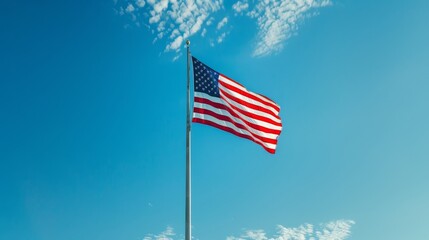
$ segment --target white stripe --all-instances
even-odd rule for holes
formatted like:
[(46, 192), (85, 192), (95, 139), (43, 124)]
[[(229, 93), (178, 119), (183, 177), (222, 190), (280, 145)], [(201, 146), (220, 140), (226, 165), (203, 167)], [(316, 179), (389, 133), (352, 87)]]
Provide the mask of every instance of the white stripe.
[(198, 97), (207, 99), (213, 102), (219, 103), (220, 104), (224, 104), (224, 100), (223, 102), (219, 97), (215, 97), (202, 92), (196, 92), (195, 90), (194, 95), (196, 97)]
[(232, 105), (246, 112), (270, 119), (273, 120), (273, 121), (281, 124), (281, 120), (280, 119), (275, 117), (270, 114), (253, 109), (238, 103), (224, 95), (221, 89), (220, 93), (222, 100), (223, 100), (230, 105)]
[(238, 88), (262, 100), (270, 103), (276, 106), (280, 109), (280, 106), (276, 104), (276, 103), (269, 99), (258, 94), (252, 92), (248, 90), (242, 86), (221, 75), (220, 74), (218, 80), (219, 80), (233, 86)]
[(194, 103), (194, 108), (206, 109), (216, 113), (220, 115), (226, 116), (230, 118), (235, 122), (242, 125), (250, 132), (258, 136), (271, 139), (277, 139), (277, 138), (279, 134), (277, 134), (267, 133), (260, 130), (255, 129), (248, 125), (240, 119), (233, 116), (227, 111), (220, 109), (214, 107), (208, 104), (198, 103)]
[(209, 115), (202, 114), (198, 113), (194, 113), (193, 117), (196, 118), (210, 121), (220, 125), (223, 126), (227, 127), (238, 133), (240, 133), (246, 135), (250, 137), (257, 142), (268, 148), (273, 149), (277, 148), (276, 147), (276, 146), (277, 145), (264, 142), (263, 141), (253, 137), (249, 132), (243, 129), (239, 128), (238, 128), (231, 123), (226, 121), (223, 121)]
[[(256, 119), (246, 116), (239, 112), (235, 111), (234, 111), (239, 117), (240, 118), (253, 124), (262, 126), (268, 128), (276, 130), (282, 130), (282, 127), (280, 126), (274, 125), (261, 120)], [(226, 106), (227, 107), (232, 111), (234, 110), (230, 108), (226, 102), (221, 99), (217, 97), (214, 97), (204, 93), (198, 92), (194, 92), (194, 95), (197, 97), (204, 98), (213, 102), (221, 104)]]
[(263, 102), (256, 101), (241, 94), (232, 90), (228, 89), (228, 88), (221, 85), (219, 85), (219, 88), (224, 92), (226, 92), (231, 95), (237, 98), (247, 102), (251, 104), (259, 106), (270, 111), (276, 116), (278, 116), (278, 111), (272, 107), (263, 103)]

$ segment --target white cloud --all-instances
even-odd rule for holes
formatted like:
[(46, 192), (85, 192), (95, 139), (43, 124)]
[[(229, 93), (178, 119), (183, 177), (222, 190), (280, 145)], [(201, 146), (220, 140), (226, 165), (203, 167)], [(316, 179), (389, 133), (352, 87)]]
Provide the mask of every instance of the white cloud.
[(208, 18), (208, 21), (206, 23), (207, 26), (210, 26), (212, 23), (214, 19), (212, 16), (209, 20)]
[(264, 230), (249, 230), (245, 232), (245, 233), (238, 237), (231, 236), (227, 237), (227, 240), (343, 240), (348, 238), (351, 234), (350, 230), (352, 226), (355, 222), (351, 220), (338, 220), (315, 226), (309, 224), (305, 224), (298, 227), (292, 228), (288, 228), (281, 225), (278, 226), (276, 234), (268, 238)]
[[(225, 38), (228, 34), (218, 35), (220, 30), (231, 21), (228, 11), (237, 17), (242, 16), (247, 16), (256, 21), (257, 31), (257, 37), (255, 37), (255, 46), (252, 55), (256, 57), (266, 56), (277, 53), (283, 49), (285, 43), (291, 36), (295, 34), (299, 24), (304, 19), (318, 14), (317, 9), (330, 5), (332, 0), (236, 0), (230, 9), (225, 9), (224, 4), (224, 0), (113, 0), (118, 14), (128, 16), (136, 26), (146, 26), (152, 33), (154, 37), (153, 42), (157, 42), (163, 38), (164, 48), (164, 52), (179, 52), (181, 44), (187, 39), (197, 34), (201, 37), (207, 37), (205, 42), (212, 46), (224, 42)], [(232, 25), (229, 29), (234, 29)], [(220, 19), (216, 24), (213, 23)]]
[(279, 52), (283, 47), (285, 42), (293, 33), (295, 31), (300, 20), (304, 18), (306, 13), (310, 10), (326, 6), (330, 4), (331, 0), (265, 0), (259, 2), (252, 11), (248, 12), (248, 16), (252, 18), (256, 18), (259, 30), (256, 47), (253, 53), (254, 56), (264, 56)]
[(190, 35), (192, 35), (199, 31), (201, 28), (202, 24), (206, 18), (208, 16), (206, 15), (200, 15), (197, 19), (193, 26), (191, 27), (190, 31)]
[(178, 60), (182, 55), (180, 52), (179, 54), (175, 56), (172, 60), (174, 62)]
[(129, 3), (125, 10), (127, 13), (131, 13), (134, 12), (135, 8), (134, 7), (131, 3)]
[(161, 15), (154, 15), (149, 19), (149, 23), (151, 24), (159, 22), (161, 18)]
[(217, 39), (217, 43), (222, 43), (225, 38), (227, 34), (225, 32), (221, 34)]
[(160, 13), (165, 10), (168, 6), (169, 0), (161, 0), (157, 3), (155, 4), (151, 4), (153, 5), (153, 9), (154, 9), (156, 13)]
[(181, 46), (183, 41), (183, 37), (182, 36), (178, 36), (173, 42), (167, 45), (166, 49), (167, 50), (165, 51), (176, 50)]
[(266, 234), (263, 230), (251, 230), (247, 231), (243, 237), (256, 240), (263, 240), (267, 239)]
[(173, 229), (174, 228), (168, 227), (167, 226), (166, 230), (157, 235), (153, 234), (149, 234), (144, 237), (143, 240), (175, 240), (172, 238), (176, 235)]
[(325, 226), (323, 230), (316, 231), (316, 235), (319, 240), (338, 240), (345, 239), (351, 234), (350, 229), (351, 225), (355, 223), (352, 221), (335, 221), (327, 224)]
[(237, 1), (234, 5), (233, 3), (232, 7), (236, 14), (242, 13), (242, 12), (247, 10), (249, 8), (249, 4), (248, 4), (247, 0), (243, 0), (245, 1)]
[[(126, 5), (124, 6), (132, 6), (133, 9), (126, 12), (137, 12), (131, 16), (135, 17), (139, 16), (135, 23), (142, 23), (143, 26), (147, 26), (152, 32), (154, 35), (154, 43), (162, 38), (166, 39), (165, 48), (165, 52), (169, 52), (171, 51), (178, 52), (180, 49), (180, 45), (183, 44), (184, 40), (198, 33), (201, 35), (205, 36), (210, 29), (204, 28), (205, 24), (209, 25), (214, 19), (212, 15), (222, 9), (224, 9), (223, 0), (122, 0)], [(226, 23), (224, 19), (221, 25)], [(135, 6), (139, 8), (134, 8)]]
[(174, 29), (171, 34), (169, 38), (172, 39), (178, 36), (179, 34), (180, 36), (180, 32), (176, 29)]
[(217, 24), (217, 30), (219, 30), (220, 29), (228, 23), (228, 19), (229, 18), (225, 17)]
[[(253, 230), (248, 230), (243, 233), (239, 237), (231, 236), (226, 237), (226, 240), (346, 240), (351, 234), (350, 228), (356, 223), (351, 220), (338, 220), (314, 226), (311, 224), (304, 224), (297, 227), (288, 228), (278, 224), (276, 233), (272, 236), (267, 236), (267, 233), (263, 229)], [(174, 240), (175, 233), (173, 228), (167, 226), (167, 229), (159, 234), (148, 234), (141, 240)]]
[(143, 0), (136, 0), (136, 5), (140, 8), (144, 7), (145, 5), (145, 1)]

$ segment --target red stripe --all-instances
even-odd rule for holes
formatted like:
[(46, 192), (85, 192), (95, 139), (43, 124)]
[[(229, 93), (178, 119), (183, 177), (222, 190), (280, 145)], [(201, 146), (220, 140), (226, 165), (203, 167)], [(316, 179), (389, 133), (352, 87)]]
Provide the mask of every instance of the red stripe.
[(223, 77), (246, 89), (246, 91), (244, 91), (227, 83), (222, 81), (218, 81), (220, 84), (232, 90), (245, 96), (253, 99), (253, 100), (261, 102), (272, 107), (279, 112), (280, 110), (279, 106), (275, 104), (275, 102), (268, 98), (260, 94), (255, 93), (251, 92), (252, 93), (261, 97), (265, 99), (264, 100), (260, 99), (249, 93), (250, 91), (249, 91), (242, 85), (228, 77), (224, 75), (220, 74)]
[(273, 125), (281, 127), (282, 125), (282, 124), (275, 121), (269, 118), (257, 115), (243, 110), (231, 104), (227, 103), (225, 103), (230, 105), (225, 105), (231, 113), (232, 110), (234, 110), (241, 113), (242, 114), (250, 118), (255, 119), (269, 123)]
[(238, 103), (249, 108), (263, 112), (268, 114), (278, 119), (279, 119), (278, 115), (266, 108), (256, 105), (240, 99), (228, 93), (221, 89), (220, 90), (224, 96), (225, 95), (228, 99), (234, 100), (233, 101)]
[(193, 118), (192, 122), (194, 122), (209, 125), (225, 131), (233, 134), (240, 137), (248, 139), (260, 145), (268, 152), (272, 154), (276, 153), (275, 152), (275, 149), (272, 149), (267, 147), (256, 141), (250, 137), (250, 136), (239, 133), (228, 127), (220, 125), (211, 121), (197, 118)]
[(281, 132), (281, 130), (273, 129), (269, 128), (253, 123), (250, 122), (242, 118), (237, 114), (229, 109), (228, 106), (218, 103), (211, 101), (210, 100), (205, 98), (195, 97), (193, 102), (196, 102), (211, 105), (212, 107), (224, 110), (230, 113), (232, 116), (237, 118), (241, 120), (247, 125), (257, 130), (268, 133), (275, 134), (279, 135)]
[(243, 85), (237, 82), (230, 78), (225, 75), (219, 73), (219, 75), (233, 82), (242, 87), (246, 89)]
[(260, 140), (266, 143), (275, 144), (277, 144), (277, 140), (276, 139), (272, 139), (260, 136), (257, 135), (253, 133), (245, 126), (234, 121), (230, 117), (223, 115), (218, 114), (210, 110), (201, 108), (194, 108), (194, 112), (211, 116), (223, 121), (229, 122), (238, 128), (249, 132), (249, 133), (252, 137)]

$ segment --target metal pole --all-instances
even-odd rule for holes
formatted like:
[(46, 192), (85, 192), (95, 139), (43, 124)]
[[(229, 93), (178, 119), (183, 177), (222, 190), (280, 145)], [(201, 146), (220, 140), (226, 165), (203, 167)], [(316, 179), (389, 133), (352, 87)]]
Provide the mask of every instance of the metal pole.
[(187, 51), (187, 112), (186, 135), (186, 196), (185, 223), (186, 221), (185, 230), (185, 240), (191, 240), (191, 182), (191, 157), (190, 153), (191, 147), (191, 135), (190, 112), (190, 41), (188, 40), (186, 41)]

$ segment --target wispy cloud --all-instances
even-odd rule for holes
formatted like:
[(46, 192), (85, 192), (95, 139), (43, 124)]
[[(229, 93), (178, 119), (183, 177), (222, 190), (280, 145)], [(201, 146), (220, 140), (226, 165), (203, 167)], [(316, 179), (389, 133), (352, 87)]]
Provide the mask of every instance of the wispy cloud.
[(203, 28), (201, 35), (203, 37), (205, 37), (207, 31), (206, 28)]
[(272, 54), (281, 51), (286, 40), (291, 37), (297, 28), (299, 22), (306, 16), (305, 14), (314, 9), (330, 5), (332, 1), (328, 0), (268, 0), (266, 1), (261, 1), (247, 14), (252, 18), (257, 19), (258, 29), (259, 30), (257, 43), (253, 53), (254, 56), (263, 56)]
[(222, 43), (224, 40), (227, 34), (228, 33), (223, 32), (225, 33), (222, 33), (219, 37), (218, 35), (217, 42), (218, 43)]
[[(239, 236), (230, 236), (226, 237), (226, 240), (346, 240), (351, 234), (351, 227), (356, 223), (351, 220), (337, 220), (322, 224), (320, 224), (315, 226), (311, 224), (306, 224), (296, 227), (285, 227), (278, 224), (276, 233), (272, 236), (267, 236), (266, 231), (261, 229), (255, 230), (248, 230)], [(173, 240), (176, 235), (172, 227), (167, 227), (166, 230), (159, 234), (149, 234), (144, 237), (143, 240)]]
[(288, 228), (278, 224), (276, 233), (274, 236), (268, 237), (264, 230), (248, 230), (243, 234), (238, 237), (231, 236), (227, 237), (227, 240), (342, 240), (346, 239), (350, 236), (351, 232), (350, 230), (352, 225), (355, 223), (351, 220), (337, 220), (325, 224), (321, 224), (317, 226), (313, 226), (312, 224), (305, 224), (298, 227), (292, 228)]
[(246, 0), (242, 1), (238, 1), (234, 4), (232, 6), (233, 10), (234, 10), (236, 15), (240, 14), (241, 12), (241, 14), (246, 11), (249, 7), (248, 1)]
[(131, 3), (129, 3), (125, 10), (127, 13), (131, 13), (134, 12), (135, 8), (134, 7)]
[(217, 24), (217, 30), (219, 30), (220, 29), (228, 23), (228, 19), (229, 18), (225, 17)]
[(132, 16), (133, 21), (137, 23), (142, 23), (150, 29), (155, 36), (154, 43), (164, 38), (166, 43), (164, 51), (168, 52), (172, 51), (179, 52), (184, 40), (192, 36), (201, 31), (204, 23), (211, 23), (214, 19), (211, 15), (223, 8), (223, 0), (200, 0), (196, 1), (190, 0), (146, 0), (124, 0), (123, 3), (126, 7), (120, 6), (118, 11), (120, 15), (123, 15), (124, 11)]
[(315, 232), (318, 239), (321, 240), (337, 240), (346, 239), (351, 233), (350, 229), (351, 227), (355, 222), (350, 220), (339, 220), (341, 221), (337, 221), (331, 222), (325, 225), (323, 229)]
[(135, 2), (138, 7), (141, 8), (145, 6), (145, 1), (143, 0), (138, 0)]
[[(252, 55), (256, 57), (266, 56), (280, 52), (283, 48), (286, 40), (295, 34), (299, 24), (302, 20), (315, 14), (319, 8), (331, 5), (331, 0), (256, 0), (252, 1), (240, 0), (225, 8), (223, 0), (113, 0), (117, 13), (122, 16), (129, 15), (136, 26), (146, 26), (154, 35), (153, 43), (162, 40), (165, 52), (176, 52), (176, 58), (185, 40), (195, 35), (203, 38), (209, 36), (206, 40), (212, 46), (222, 43), (228, 34), (218, 32), (229, 22), (231, 17), (249, 17), (256, 21), (257, 33), (254, 39), (255, 45)], [(231, 25), (230, 29), (235, 28)]]
[(167, 226), (166, 230), (158, 234), (149, 234), (145, 236), (142, 240), (174, 240), (173, 236), (174, 237), (176, 235), (173, 229), (174, 228), (168, 227)]

